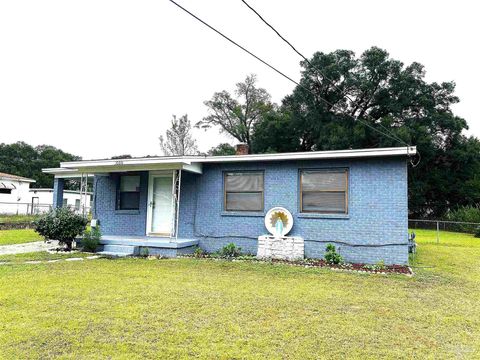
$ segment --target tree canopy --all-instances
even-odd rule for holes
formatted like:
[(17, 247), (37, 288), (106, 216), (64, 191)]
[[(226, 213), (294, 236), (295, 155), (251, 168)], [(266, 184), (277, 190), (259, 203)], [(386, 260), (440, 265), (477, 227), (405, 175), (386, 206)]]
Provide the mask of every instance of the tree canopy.
[[(340, 50), (329, 53), (316, 52), (309, 61), (301, 61), (302, 73), (300, 83), (291, 94), (286, 96), (278, 110), (268, 112), (255, 126), (252, 143), (254, 152), (271, 152), (302, 151), (401, 146), (406, 143), (417, 146), (422, 158), (418, 167), (409, 169), (409, 205), (412, 216), (441, 216), (450, 209), (463, 205), (476, 205), (480, 203), (480, 142), (474, 137), (468, 137), (462, 132), (468, 128), (466, 121), (453, 113), (451, 106), (460, 100), (454, 95), (455, 86), (453, 82), (431, 83), (425, 82), (425, 69), (419, 62), (405, 65), (400, 61), (391, 58), (385, 50), (373, 47), (357, 58), (352, 51)], [(393, 134), (393, 138), (381, 134), (371, 128)]]
[(269, 94), (265, 89), (256, 87), (257, 77), (253, 74), (246, 77), (244, 82), (237, 83), (235, 92), (236, 98), (232, 97), (230, 93), (225, 90), (215, 93), (210, 100), (203, 102), (208, 108), (210, 114), (197, 123), (196, 127), (208, 129), (214, 126), (219, 127), (220, 131), (226, 133), (241, 142), (248, 144), (250, 149), (252, 145), (251, 139), (254, 127), (264, 114), (270, 111), (272, 107)]
[(42, 145), (34, 147), (24, 142), (18, 142), (10, 144), (0, 143), (0, 172), (3, 172), (30, 178), (36, 180), (36, 183), (31, 184), (32, 188), (53, 188), (53, 176), (51, 175), (42, 173), (42, 168), (47, 168), (58, 167), (60, 162), (80, 160), (81, 158), (63, 151), (52, 146), (46, 145)]
[(235, 155), (236, 151), (234, 147), (231, 145), (227, 143), (222, 143), (212, 148), (208, 151), (208, 155), (215, 156), (234, 155)]
[(186, 114), (178, 118), (174, 115), (171, 121), (171, 128), (166, 131), (166, 136), (161, 135), (159, 138), (160, 142), (160, 146), (165, 156), (182, 155), (194, 155), (198, 153), (197, 145), (191, 134), (191, 124), (187, 114)]

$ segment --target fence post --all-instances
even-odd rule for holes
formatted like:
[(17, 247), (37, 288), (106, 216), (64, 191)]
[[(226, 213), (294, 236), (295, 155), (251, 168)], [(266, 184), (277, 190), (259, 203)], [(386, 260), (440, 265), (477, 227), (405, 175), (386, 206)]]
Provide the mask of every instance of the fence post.
[(439, 242), (439, 221), (436, 222), (437, 228), (437, 245)]

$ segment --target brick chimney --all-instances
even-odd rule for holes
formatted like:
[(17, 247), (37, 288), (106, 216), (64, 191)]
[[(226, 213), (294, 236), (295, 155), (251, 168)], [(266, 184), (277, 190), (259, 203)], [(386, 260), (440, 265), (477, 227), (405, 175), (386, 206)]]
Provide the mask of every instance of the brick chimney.
[(245, 143), (238, 143), (235, 147), (236, 155), (248, 155), (249, 151), (249, 146)]

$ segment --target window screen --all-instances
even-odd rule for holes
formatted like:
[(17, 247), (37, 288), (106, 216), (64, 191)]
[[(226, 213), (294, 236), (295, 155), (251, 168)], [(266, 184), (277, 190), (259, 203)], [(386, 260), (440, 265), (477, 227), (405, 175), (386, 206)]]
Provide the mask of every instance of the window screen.
[(226, 211), (263, 211), (263, 197), (264, 179), (263, 172), (226, 172), (224, 180), (225, 191), (224, 198), (224, 207)]
[(138, 210), (140, 203), (140, 176), (136, 175), (123, 175), (125, 176), (120, 176), (118, 196), (117, 199), (117, 209), (122, 210)]
[(301, 212), (330, 213), (337, 213), (346, 214), (348, 211), (348, 172), (345, 168), (341, 170), (309, 170), (301, 171), (300, 177), (301, 183)]

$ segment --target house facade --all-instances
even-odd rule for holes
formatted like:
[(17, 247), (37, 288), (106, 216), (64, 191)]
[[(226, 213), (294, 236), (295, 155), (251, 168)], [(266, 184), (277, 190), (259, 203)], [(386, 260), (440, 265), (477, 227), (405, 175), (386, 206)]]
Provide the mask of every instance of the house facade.
[(29, 195), (29, 190), (30, 184), (35, 182), (35, 180), (11, 174), (4, 173), (0, 173), (0, 214), (27, 214), (31, 208), (31, 199)]
[(232, 242), (241, 247), (244, 252), (256, 254), (258, 237), (266, 233), (264, 216), (269, 209), (279, 206), (286, 208), (293, 216), (293, 227), (289, 235), (304, 238), (306, 258), (322, 258), (327, 243), (334, 244), (346, 261), (368, 263), (383, 261), (387, 264), (406, 264), (408, 260), (408, 190), (407, 171), (408, 157), (415, 154), (415, 147), (405, 148), (393, 148), (254, 155), (239, 155), (212, 157), (196, 156), (114, 160), (103, 160), (62, 163), (60, 168), (44, 170), (55, 175), (54, 204), (59, 204), (62, 194), (63, 179), (89, 173), (94, 179), (93, 217), (98, 220), (103, 235), (102, 242), (106, 247), (117, 246), (148, 247), (149, 252), (170, 256), (193, 251), (197, 245), (210, 253)]
[[(0, 214), (13, 215), (41, 214), (47, 212), (53, 208), (53, 195), (54, 189), (50, 188), (30, 188), (30, 186), (35, 180), (11, 174), (0, 173)], [(58, 205), (69, 208), (79, 213), (83, 213), (83, 206), (87, 213), (90, 209), (91, 205), (92, 193), (82, 194), (78, 191), (68, 190), (64, 190), (62, 200)]]

